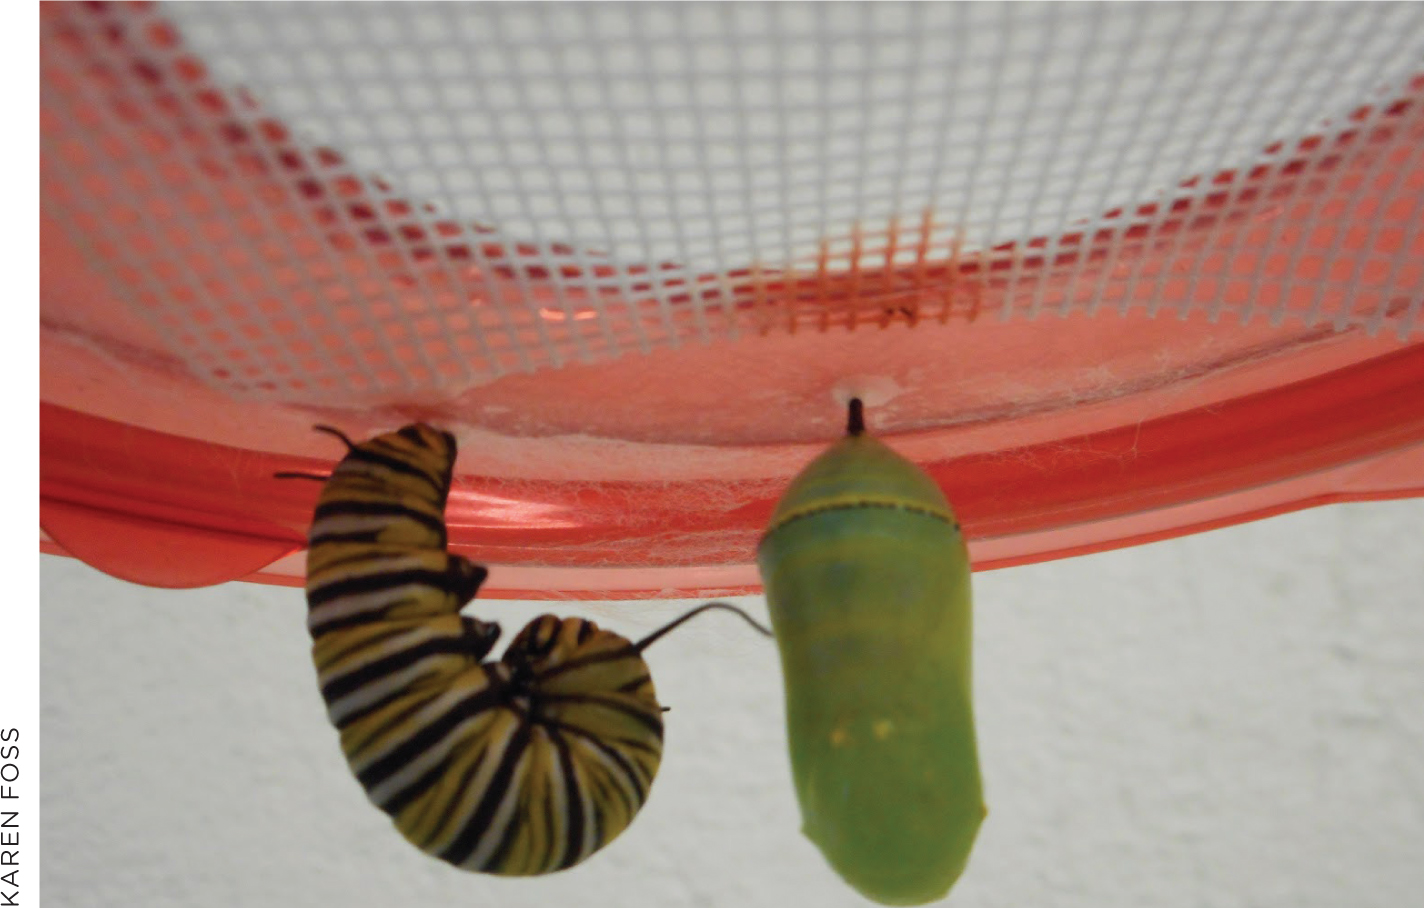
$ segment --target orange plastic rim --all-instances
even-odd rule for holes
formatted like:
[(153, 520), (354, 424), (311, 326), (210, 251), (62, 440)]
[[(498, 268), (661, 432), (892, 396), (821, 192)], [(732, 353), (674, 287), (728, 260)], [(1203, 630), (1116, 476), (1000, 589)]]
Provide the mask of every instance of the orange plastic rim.
[[(1330, 134), (1279, 143), (1256, 166), (1185, 177), (1173, 196), (1095, 214), (1060, 233), (945, 255), (926, 247), (935, 218), (887, 227), (883, 258), (865, 254), (861, 233), (826, 240), (823, 257), (804, 271), (747, 268), (695, 278), (664, 310), (640, 310), (644, 285), (672, 263), (630, 264), (628, 299), (570, 299), (531, 246), (496, 242), (476, 224), (417, 224), (425, 200), (400, 198), (331, 149), (304, 147), (254, 99), (220, 86), (153, 5), (44, 5), (41, 251), (41, 546), (137, 583), (184, 588), (238, 579), (298, 585), (316, 484), (273, 479), (276, 470), (324, 471), (341, 452), (309, 426), (329, 422), (360, 438), (420, 419), (453, 431), (462, 443), (448, 515), (452, 548), (492, 567), (487, 596), (623, 598), (734, 594), (758, 589), (753, 549), (787, 480), (839, 433), (848, 394), (865, 398), (871, 430), (930, 471), (960, 513), (976, 568), (994, 568), (1144, 542), (1324, 502), (1409, 496), (1424, 493), (1424, 153), (1424, 76), (1386, 101), (1362, 105)], [(597, 343), (600, 320), (643, 338), (643, 346), (607, 343), (593, 362), (550, 355), (557, 342)], [(484, 342), (481, 319), (510, 328), (479, 374), (462, 372)], [(318, 390), (281, 373), (312, 358), (325, 368)], [(717, 286), (719, 310), (697, 308), (698, 288)], [(523, 373), (500, 358), (542, 352)], [(131, 242), (146, 269), (114, 251)], [(262, 281), (293, 278), (278, 295)]]

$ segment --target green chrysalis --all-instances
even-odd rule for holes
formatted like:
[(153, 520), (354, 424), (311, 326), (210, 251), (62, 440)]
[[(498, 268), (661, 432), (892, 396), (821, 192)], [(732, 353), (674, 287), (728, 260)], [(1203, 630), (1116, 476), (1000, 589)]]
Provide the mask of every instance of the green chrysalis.
[(971, 697), (971, 606), (969, 561), (958, 523), (942, 492), (924, 471), (865, 433), (860, 400), (851, 401), (848, 435), (810, 463), (793, 481), (776, 508), (757, 555), (783, 666), (791, 763), (806, 834), (840, 875), (864, 896), (887, 905), (916, 905), (943, 897), (963, 871), (986, 810), (982, 796)]

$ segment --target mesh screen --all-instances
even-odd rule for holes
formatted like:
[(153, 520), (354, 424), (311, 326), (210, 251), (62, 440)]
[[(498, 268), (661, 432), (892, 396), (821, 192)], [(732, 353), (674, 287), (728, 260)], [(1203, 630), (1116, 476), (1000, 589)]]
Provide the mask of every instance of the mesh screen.
[(1287, 318), (1410, 335), (1423, 303), (1424, 4), (294, 4), (61, 5), (45, 14), (43, 127), (45, 213), (66, 228), (123, 302), (198, 379), (238, 396), (311, 401), (456, 390), (506, 374), (685, 343), (788, 330), (1138, 310), (1189, 317)]

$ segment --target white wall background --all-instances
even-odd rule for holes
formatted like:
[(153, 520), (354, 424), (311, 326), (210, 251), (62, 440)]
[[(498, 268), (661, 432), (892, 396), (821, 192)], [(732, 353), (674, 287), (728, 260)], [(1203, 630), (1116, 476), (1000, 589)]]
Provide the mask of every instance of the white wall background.
[[(976, 679), (982, 756), (990, 814), (967, 872), (950, 897), (957, 906), (1256, 906), (1394, 908), (1419, 902), (1424, 875), (1424, 500), (1329, 507), (1144, 547), (976, 576)], [(664, 762), (650, 801), (628, 832), (581, 867), (541, 880), (499, 880), (456, 872), (406, 846), (349, 776), (315, 690), (299, 590), (242, 585), (176, 593), (125, 585), (69, 560), (44, 557), (42, 567), (42, 885), (48, 906), (618, 906), (855, 906), (867, 904), (842, 884), (800, 834), (783, 738), (780, 683), (774, 647), (727, 615), (708, 615), (650, 650), (660, 699), (670, 706)], [(612, 603), (581, 610), (632, 636), (681, 611), (687, 603)], [(509, 634), (543, 606), (483, 601), (480, 614), (499, 617)]]

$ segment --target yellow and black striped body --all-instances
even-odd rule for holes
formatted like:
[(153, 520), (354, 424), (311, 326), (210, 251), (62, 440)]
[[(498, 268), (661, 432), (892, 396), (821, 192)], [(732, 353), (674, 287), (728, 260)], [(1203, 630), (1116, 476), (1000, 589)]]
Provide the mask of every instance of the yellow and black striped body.
[(460, 615), (486, 576), (485, 569), (447, 551), (444, 513), (456, 452), (454, 436), (423, 425), (414, 425), (352, 446), (321, 491), (311, 530), (306, 587), (313, 655), (323, 695), (349, 764), (370, 798), (418, 848), (464, 869), (508, 875), (542, 874), (573, 866), (613, 839), (628, 825), (646, 799), (662, 755), (662, 720), (649, 669), (631, 642), (582, 619), (542, 615), (522, 630), (498, 661), (483, 661), (499, 638), (499, 625)]

